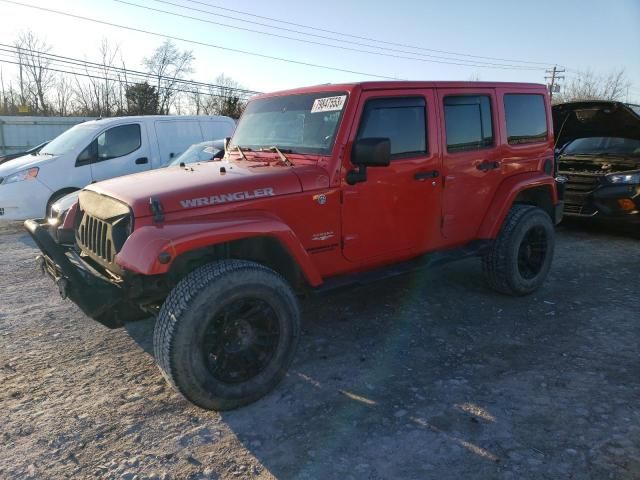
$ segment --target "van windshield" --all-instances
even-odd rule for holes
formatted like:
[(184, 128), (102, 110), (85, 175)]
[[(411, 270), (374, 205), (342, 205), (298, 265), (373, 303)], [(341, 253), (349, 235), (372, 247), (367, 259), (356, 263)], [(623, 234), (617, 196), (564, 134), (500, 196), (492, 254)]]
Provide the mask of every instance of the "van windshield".
[(93, 124), (79, 124), (67, 130), (53, 140), (40, 151), (40, 154), (56, 156), (64, 154), (79, 147), (83, 148), (86, 147), (93, 136), (100, 126), (92, 123)]
[(322, 92), (318, 93), (280, 96), (253, 100), (247, 106), (240, 120), (230, 145), (231, 149), (238, 147), (254, 150), (276, 146), (291, 153), (330, 154), (334, 142), (338, 124), (346, 104), (347, 94), (343, 92)]

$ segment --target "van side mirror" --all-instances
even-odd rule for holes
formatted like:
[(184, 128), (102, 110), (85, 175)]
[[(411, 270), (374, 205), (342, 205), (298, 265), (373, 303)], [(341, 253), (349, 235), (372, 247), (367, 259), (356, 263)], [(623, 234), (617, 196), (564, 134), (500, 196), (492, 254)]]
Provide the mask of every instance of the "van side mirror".
[(371, 138), (364, 138), (356, 140), (352, 148), (351, 155), (351, 162), (358, 167), (358, 169), (349, 171), (346, 178), (348, 184), (353, 185), (360, 182), (366, 181), (366, 171), (367, 167), (382, 167), (390, 165), (391, 155), (391, 147), (389, 138), (373, 137)]

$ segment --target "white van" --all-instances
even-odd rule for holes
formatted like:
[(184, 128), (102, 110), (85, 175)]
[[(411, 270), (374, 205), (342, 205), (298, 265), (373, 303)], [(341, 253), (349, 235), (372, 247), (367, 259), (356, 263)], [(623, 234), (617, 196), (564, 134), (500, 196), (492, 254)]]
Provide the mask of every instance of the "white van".
[(54, 139), (36, 155), (26, 155), (0, 165), (0, 220), (20, 220), (43, 217), (56, 200), (91, 183), (111, 178), (158, 168), (166, 165), (195, 143), (231, 136), (235, 126), (234, 120), (228, 117), (214, 116), (134, 116), (93, 120), (74, 126)]

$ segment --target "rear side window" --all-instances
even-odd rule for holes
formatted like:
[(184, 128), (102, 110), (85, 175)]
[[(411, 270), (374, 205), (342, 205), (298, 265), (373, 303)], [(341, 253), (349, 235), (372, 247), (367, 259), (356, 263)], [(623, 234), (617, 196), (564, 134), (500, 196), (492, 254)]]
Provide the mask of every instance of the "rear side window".
[(447, 96), (444, 100), (445, 123), (447, 146), (448, 151), (453, 152), (482, 149), (493, 145), (494, 141), (492, 123), (491, 102), (489, 96), (479, 95)]
[(412, 97), (410, 98), (390, 98), (369, 100), (365, 105), (357, 137), (358, 139), (363, 138), (381, 137), (390, 139), (392, 159), (404, 158), (427, 153), (425, 107), (425, 100), (421, 97)]
[(527, 94), (506, 94), (504, 97), (504, 103), (508, 141), (509, 144), (514, 145), (539, 142), (544, 142), (547, 138), (548, 129), (543, 95)]
[(229, 122), (219, 121), (200, 121), (200, 127), (205, 141), (214, 140), (218, 140), (223, 139), (232, 135), (234, 128), (234, 124)]

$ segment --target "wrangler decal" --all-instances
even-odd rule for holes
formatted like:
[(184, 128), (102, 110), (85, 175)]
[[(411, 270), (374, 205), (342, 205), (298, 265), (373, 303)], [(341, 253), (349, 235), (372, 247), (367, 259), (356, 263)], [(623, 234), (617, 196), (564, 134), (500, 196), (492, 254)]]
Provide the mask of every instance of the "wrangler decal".
[(243, 191), (209, 196), (211, 197), (203, 197), (185, 200), (180, 201), (182, 208), (186, 209), (238, 201), (271, 196), (275, 195), (273, 188), (266, 188), (256, 189), (252, 191)]

